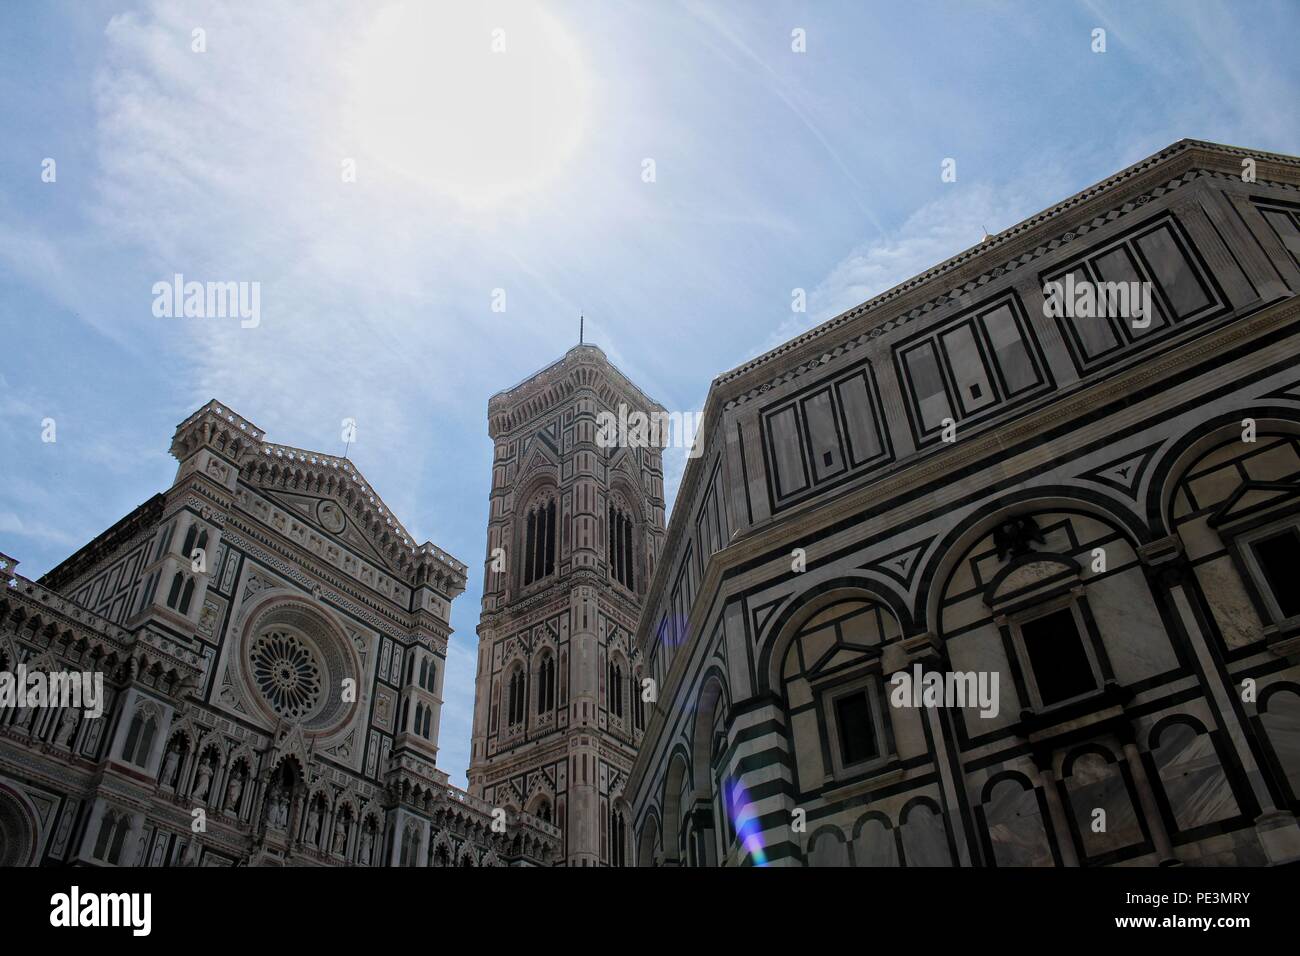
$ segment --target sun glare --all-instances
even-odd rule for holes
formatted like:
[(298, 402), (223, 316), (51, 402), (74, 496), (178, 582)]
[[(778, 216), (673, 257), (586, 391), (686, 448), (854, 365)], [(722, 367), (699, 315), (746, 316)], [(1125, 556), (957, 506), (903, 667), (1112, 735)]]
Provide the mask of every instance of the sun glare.
[(439, 194), (470, 204), (493, 204), (537, 190), (562, 170), (581, 142), (589, 105), (589, 86), (576, 44), (561, 24), (537, 6), (520, 4), (403, 2), (381, 10), (363, 37), (355, 63), (351, 109), (354, 130), (364, 154)]

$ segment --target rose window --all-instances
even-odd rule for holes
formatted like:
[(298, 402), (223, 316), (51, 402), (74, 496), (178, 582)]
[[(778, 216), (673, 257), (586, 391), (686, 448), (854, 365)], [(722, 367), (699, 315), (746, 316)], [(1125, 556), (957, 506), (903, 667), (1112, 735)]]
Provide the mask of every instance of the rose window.
[(273, 630), (262, 634), (256, 641), (250, 654), (254, 678), (263, 695), (278, 714), (291, 719), (298, 719), (312, 712), (319, 703), (322, 693), (322, 667), (311, 647), (295, 633), (283, 630)]
[(295, 723), (311, 733), (331, 733), (338, 730), (353, 717), (357, 708), (356, 695), (347, 692), (350, 685), (354, 690), (359, 677), (359, 663), (345, 633), (304, 600), (281, 601), (261, 611), (247, 624), (239, 670), (247, 693), (266, 722), (273, 726), (279, 719)]

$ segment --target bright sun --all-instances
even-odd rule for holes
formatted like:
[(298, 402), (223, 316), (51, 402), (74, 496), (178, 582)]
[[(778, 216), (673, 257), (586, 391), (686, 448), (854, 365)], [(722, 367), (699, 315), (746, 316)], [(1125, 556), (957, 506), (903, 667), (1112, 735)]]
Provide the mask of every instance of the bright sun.
[(363, 38), (354, 71), (353, 126), (365, 151), (376, 160), (437, 193), (471, 204), (494, 204), (541, 187), (563, 168), (581, 141), (589, 105), (589, 84), (575, 44), (560, 24), (535, 5), (464, 2), (453, 3), (406, 2), (383, 9)]

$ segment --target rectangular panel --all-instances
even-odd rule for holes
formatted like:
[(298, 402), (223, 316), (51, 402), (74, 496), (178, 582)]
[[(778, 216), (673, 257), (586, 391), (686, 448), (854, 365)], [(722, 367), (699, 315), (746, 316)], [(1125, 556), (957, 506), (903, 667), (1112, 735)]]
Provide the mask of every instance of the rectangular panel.
[(1172, 231), (1167, 225), (1137, 239), (1138, 246), (1177, 317), (1181, 318), (1189, 316), (1213, 304), (1212, 300), (1193, 265), (1178, 244)]
[(766, 418), (767, 438), (775, 472), (775, 483), (778, 497), (786, 497), (807, 487), (809, 482), (804, 462), (797, 412), (795, 406), (790, 406)]
[(848, 453), (855, 466), (871, 460), (880, 455), (883, 449), (879, 428), (870, 394), (865, 372), (839, 383), (836, 387), (847, 431)]
[(982, 320), (994, 353), (994, 357), (1010, 395), (1015, 395), (1039, 384), (1040, 378), (1009, 305), (1003, 305), (986, 314)]
[(1260, 211), (1298, 264), (1300, 264), (1300, 230), (1297, 226), (1295, 217), (1282, 210), (1261, 208)]
[(952, 413), (933, 345), (927, 341), (905, 353), (905, 360), (910, 379), (916, 406), (920, 416), (923, 431), (931, 431), (940, 428), (944, 418), (951, 417)]
[(995, 402), (997, 397), (990, 382), (983, 358), (970, 323), (963, 323), (940, 336), (956, 385), (958, 397), (965, 414), (970, 415)]
[[(1063, 315), (1058, 321), (1072, 334), (1072, 338), (1078, 343), (1086, 360), (1092, 360), (1117, 348), (1120, 343), (1112, 325), (1109, 320), (1096, 318), (1086, 319), (1072, 318), (1063, 306)], [(1074, 289), (1092, 281), (1087, 273), (1081, 269), (1075, 269), (1054, 280), (1062, 285), (1062, 297), (1069, 287), (1066, 281), (1072, 279)]]
[[(1093, 264), (1101, 279), (1096, 296), (1097, 313), (1109, 315), (1135, 338), (1139, 338), (1167, 324), (1158, 306), (1153, 303), (1153, 311), (1149, 323), (1139, 320), (1141, 324), (1135, 326), (1133, 320), (1143, 306), (1142, 285), (1145, 279), (1128, 249), (1122, 246), (1111, 250), (1094, 259)], [(1106, 292), (1106, 283), (1124, 283), (1125, 289)]]
[(814, 481), (819, 483), (845, 470), (844, 455), (837, 429), (836, 417), (829, 387), (808, 397), (801, 402), (807, 429)]

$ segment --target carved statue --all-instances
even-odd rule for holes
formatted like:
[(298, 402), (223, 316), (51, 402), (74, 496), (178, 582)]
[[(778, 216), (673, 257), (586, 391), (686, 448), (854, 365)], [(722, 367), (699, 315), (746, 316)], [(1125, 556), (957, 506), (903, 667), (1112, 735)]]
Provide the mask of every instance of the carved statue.
[(289, 805), (288, 795), (283, 786), (278, 784), (272, 796), (272, 807), (270, 817), (270, 825), (278, 829), (283, 829), (288, 825)]
[(333, 849), (335, 853), (343, 854), (346, 850), (348, 835), (348, 829), (346, 823), (346, 816), (340, 815), (336, 823)]
[(369, 864), (370, 860), (372, 841), (372, 833), (369, 828), (363, 827), (360, 841), (359, 858), (361, 862)]
[(55, 742), (70, 747), (72, 746), (72, 738), (77, 718), (77, 711), (70, 707), (64, 709), (55, 737)]
[(160, 782), (167, 786), (172, 786), (176, 778), (176, 773), (180, 755), (177, 747), (169, 745), (160, 778)]
[(212, 768), (208, 760), (201, 761), (197, 780), (193, 792), (194, 799), (201, 801), (206, 799), (210, 788), (213, 774)]
[(240, 773), (234, 773), (231, 777), (227, 790), (225, 807), (228, 811), (237, 812), (239, 808), (239, 803), (243, 788), (243, 775)]

